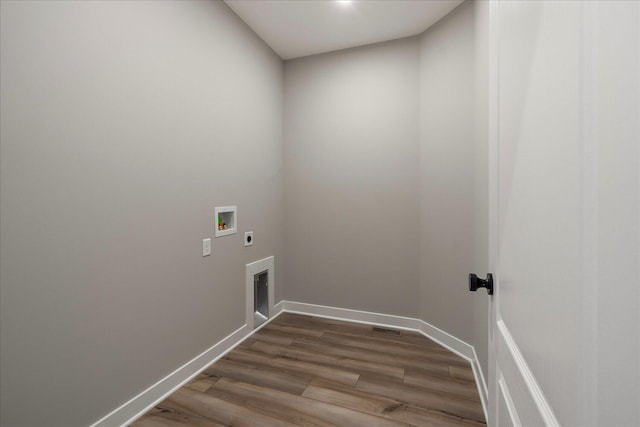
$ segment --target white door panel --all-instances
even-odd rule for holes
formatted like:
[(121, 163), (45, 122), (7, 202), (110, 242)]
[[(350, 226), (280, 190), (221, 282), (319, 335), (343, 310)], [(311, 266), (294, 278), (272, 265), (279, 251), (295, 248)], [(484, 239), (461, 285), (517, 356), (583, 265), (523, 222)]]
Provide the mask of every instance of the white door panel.
[(639, 145), (640, 135), (640, 2), (556, 1), (494, 1), (491, 5), (490, 112), (490, 265), (495, 281), (490, 330), (489, 423), (495, 425), (551, 426), (556, 425), (640, 425), (638, 405), (640, 398), (640, 291), (638, 258), (640, 251)]
[(498, 377), (498, 404), (497, 425), (500, 427), (521, 427), (521, 423), (511, 396), (509, 389), (503, 376)]
[[(511, 392), (512, 412), (499, 411), (503, 417), (509, 413), (518, 414), (519, 420), (510, 420), (515, 425), (545, 425), (545, 419), (522, 371), (535, 372), (542, 389), (565, 402), (562, 409), (575, 407), (571, 399), (577, 398), (570, 388), (576, 383), (578, 372), (569, 362), (579, 357), (580, 345), (557, 346), (560, 342), (580, 338), (578, 322), (553, 323), (563, 309), (568, 318), (580, 317), (580, 307), (571, 304), (579, 285), (580, 269), (580, 215), (579, 116), (579, 52), (581, 4), (577, 2), (498, 2), (494, 25), (498, 26), (496, 42), (498, 79), (496, 98), (497, 129), (494, 142), (497, 146), (496, 172), (498, 177), (497, 218), (497, 286), (494, 323), (503, 322), (513, 345), (509, 345), (502, 332), (493, 333), (496, 374), (504, 383), (495, 389), (501, 394), (507, 384)], [(552, 414), (550, 424), (556, 423)]]

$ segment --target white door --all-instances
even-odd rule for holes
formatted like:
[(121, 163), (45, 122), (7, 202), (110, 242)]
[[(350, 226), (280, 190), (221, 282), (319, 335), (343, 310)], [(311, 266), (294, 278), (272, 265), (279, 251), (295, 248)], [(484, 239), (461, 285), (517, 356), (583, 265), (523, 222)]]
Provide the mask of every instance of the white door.
[(585, 426), (596, 425), (625, 426), (640, 425), (640, 321), (639, 244), (640, 240), (639, 181), (640, 65), (639, 1), (493, 1), (491, 6), (490, 111), (490, 266), (496, 280), (490, 320), (489, 425), (501, 426)]

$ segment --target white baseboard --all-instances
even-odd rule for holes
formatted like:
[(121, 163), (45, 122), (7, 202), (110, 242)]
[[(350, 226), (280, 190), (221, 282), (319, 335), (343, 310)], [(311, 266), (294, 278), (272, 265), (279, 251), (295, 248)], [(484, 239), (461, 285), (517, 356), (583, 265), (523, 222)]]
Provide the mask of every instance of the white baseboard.
[(451, 351), (468, 360), (471, 365), (481, 401), (486, 421), (488, 418), (488, 388), (474, 347), (462, 340), (422, 320), (418, 319), (420, 326), (419, 332), (436, 342), (447, 348)]
[(469, 361), (472, 367), (486, 420), (488, 417), (488, 394), (487, 385), (473, 346), (442, 330), (420, 319), (377, 313), (304, 303), (287, 301), (283, 301), (283, 308), (285, 312), (296, 313), (352, 322), (371, 324), (381, 326), (416, 331), (436, 342), (458, 355)]
[(339, 320), (383, 326), (392, 326), (396, 328), (414, 330), (418, 330), (419, 320), (417, 319), (399, 316), (376, 313), (356, 310), (326, 306), (288, 301), (283, 301), (283, 308), (285, 312), (296, 313)]
[(273, 320), (282, 312), (283, 304), (281, 302), (275, 305), (272, 317), (258, 328), (252, 329), (246, 324), (165, 377), (91, 425), (90, 427), (102, 427), (125, 426), (129, 425), (186, 383), (232, 350), (246, 339)]
[(487, 384), (476, 353), (473, 347), (473, 357), (471, 361), (472, 366), (475, 379), (482, 405), (486, 421), (488, 422), (488, 389)]
[(261, 326), (253, 330), (246, 324), (182, 366), (105, 416), (89, 427), (127, 426), (229, 352), (258, 330), (265, 326), (283, 312), (289, 312), (373, 325), (416, 331), (433, 340), (469, 361), (472, 366), (486, 418), (487, 414), (487, 387), (473, 346), (434, 326), (419, 319), (399, 316), (333, 307), (287, 301), (282, 301), (274, 305), (273, 316)]

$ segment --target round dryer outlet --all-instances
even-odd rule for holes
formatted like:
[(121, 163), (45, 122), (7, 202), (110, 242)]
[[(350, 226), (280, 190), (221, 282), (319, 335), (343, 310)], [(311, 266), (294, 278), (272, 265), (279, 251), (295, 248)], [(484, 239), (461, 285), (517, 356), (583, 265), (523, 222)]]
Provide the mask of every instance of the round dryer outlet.
[(252, 246), (253, 244), (254, 239), (253, 236), (253, 231), (249, 231), (244, 233), (244, 246)]

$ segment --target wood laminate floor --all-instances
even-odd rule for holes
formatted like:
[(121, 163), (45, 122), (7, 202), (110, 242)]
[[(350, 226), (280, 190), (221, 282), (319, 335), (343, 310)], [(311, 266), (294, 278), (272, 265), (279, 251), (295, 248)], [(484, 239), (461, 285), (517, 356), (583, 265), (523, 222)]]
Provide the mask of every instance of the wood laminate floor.
[(418, 333), (403, 331), (398, 335), (384, 331), (376, 331), (372, 326), (287, 313), (282, 314), (134, 423), (134, 427), (286, 426), (482, 426), (486, 422), (471, 368), (468, 362)]

